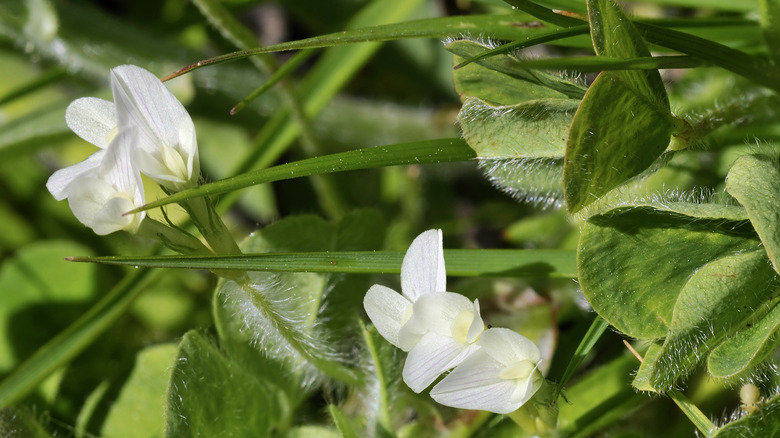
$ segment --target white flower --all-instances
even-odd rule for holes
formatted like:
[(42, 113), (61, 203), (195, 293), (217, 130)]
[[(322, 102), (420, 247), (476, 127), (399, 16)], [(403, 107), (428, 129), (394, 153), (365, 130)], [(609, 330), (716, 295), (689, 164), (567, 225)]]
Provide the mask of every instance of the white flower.
[(119, 131), (131, 128), (137, 128), (133, 160), (140, 171), (165, 187), (177, 191), (196, 185), (200, 174), (198, 151), (195, 129), (190, 117), (182, 105), (155, 75), (139, 67), (131, 65), (123, 65), (113, 69), (111, 73), (111, 85), (116, 107), (117, 122)]
[(446, 291), (446, 275), (443, 255), (441, 230), (428, 230), (414, 240), (404, 258), (401, 271), (402, 295), (389, 288), (379, 285), (371, 286), (364, 299), (364, 308), (379, 333), (392, 344), (409, 353), (403, 371), (404, 382), (415, 392), (420, 392), (432, 383), (440, 374), (462, 362), (471, 352), (478, 348), (474, 343), (485, 328), (480, 315), (478, 301), (473, 303), (464, 296)]
[[(135, 234), (146, 213), (123, 216), (123, 213), (143, 205), (144, 197), (140, 174), (130, 160), (135, 134), (134, 130), (129, 130), (115, 137), (106, 130), (104, 126), (94, 126), (89, 132), (81, 131), (88, 136), (95, 136), (96, 144), (102, 148), (82, 162), (56, 172), (48, 179), (47, 188), (57, 200), (68, 199), (70, 208), (79, 221), (91, 228), (100, 236), (124, 229)], [(81, 104), (76, 101), (71, 106)]]
[(432, 388), (430, 395), (438, 403), (456, 408), (482, 410), (505, 414), (515, 411), (531, 398), (541, 386), (542, 378), (537, 368), (542, 356), (539, 349), (532, 341), (511, 330), (503, 328), (491, 328), (484, 332), (477, 343), (481, 348), (468, 357), (440, 382)]

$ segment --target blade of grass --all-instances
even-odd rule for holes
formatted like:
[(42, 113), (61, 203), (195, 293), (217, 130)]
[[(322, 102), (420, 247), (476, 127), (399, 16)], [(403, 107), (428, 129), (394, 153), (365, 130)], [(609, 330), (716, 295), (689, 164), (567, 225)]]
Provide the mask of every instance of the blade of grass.
[[(367, 252), (279, 253), (245, 254), (238, 256), (157, 256), (145, 257), (119, 256), (97, 257), (73, 257), (68, 260), (82, 262), (93, 262), (116, 265), (124, 265), (155, 268), (171, 268), (292, 272), (345, 273), (360, 274), (399, 274), (404, 253), (391, 251), (371, 251)], [(576, 278), (575, 256), (573, 251), (563, 250), (511, 250), (462, 249), (443, 251), (448, 275), (468, 277), (484, 276)]]
[(522, 15), (516, 14), (510, 15), (503, 14), (499, 15), (480, 15), (433, 18), (416, 20), (400, 23), (361, 27), (325, 35), (272, 45), (256, 49), (240, 51), (193, 63), (163, 78), (165, 81), (205, 66), (225, 62), (229, 62), (264, 53), (339, 46), (352, 43), (381, 42), (418, 38), (436, 38), (459, 37), (470, 34), (484, 38), (490, 38), (502, 40), (517, 40), (533, 38), (550, 31), (544, 28), (527, 26), (527, 22)]
[(597, 315), (575, 351), (568, 365), (554, 390), (552, 399), (557, 401), (562, 389), (595, 345), (595, 344), (609, 325), (604, 319)]
[(0, 383), (0, 407), (8, 406), (18, 401), (32, 390), (52, 372), (67, 363), (92, 343), (125, 312), (136, 297), (143, 291), (145, 286), (163, 271), (139, 270), (129, 274), (86, 313), (61, 333), (37, 350), (34, 355), (27, 359)]
[[(703, 60), (742, 76), (756, 83), (776, 91), (780, 91), (780, 72), (769, 63), (762, 59), (731, 48), (722, 44), (686, 33), (658, 26), (645, 21), (633, 20), (634, 24), (642, 35), (648, 42), (672, 49)], [(555, 13), (551, 10), (535, 4), (527, 0), (504, 0), (509, 4), (544, 21), (563, 27), (572, 27), (581, 25), (583, 21), (576, 18)]]
[(168, 197), (147, 204), (129, 213), (134, 213), (197, 197), (215, 195), (230, 192), (253, 185), (317, 174), (399, 165), (465, 161), (476, 157), (475, 152), (461, 139), (440, 139), (366, 148), (301, 160), (251, 172), (218, 181), (180, 192)]

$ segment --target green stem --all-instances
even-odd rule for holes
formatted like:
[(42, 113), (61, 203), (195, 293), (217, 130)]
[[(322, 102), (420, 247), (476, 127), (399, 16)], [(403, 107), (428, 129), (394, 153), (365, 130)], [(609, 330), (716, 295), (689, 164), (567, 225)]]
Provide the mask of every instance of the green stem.
[(695, 426), (703, 435), (705, 437), (711, 436), (712, 432), (716, 430), (716, 426), (699, 410), (697, 406), (690, 401), (687, 397), (677, 390), (673, 389), (667, 392), (667, 394), (677, 405), (681, 410), (692, 422)]
[(170, 249), (181, 254), (194, 255), (211, 255), (212, 253), (200, 240), (186, 232), (177, 228), (171, 227), (153, 219), (146, 217), (142, 222), (136, 234), (140, 236), (158, 240)]
[(212, 206), (208, 197), (202, 197), (189, 199), (181, 203), (183, 207), (189, 214), (193, 222), (199, 230), (215, 254), (224, 255), (238, 255), (242, 253), (235, 240), (226, 226)]

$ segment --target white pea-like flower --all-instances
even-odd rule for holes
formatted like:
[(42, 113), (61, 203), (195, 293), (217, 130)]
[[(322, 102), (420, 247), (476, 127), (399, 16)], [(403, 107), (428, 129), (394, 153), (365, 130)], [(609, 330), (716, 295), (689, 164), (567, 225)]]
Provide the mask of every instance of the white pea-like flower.
[(541, 359), (540, 350), (532, 341), (511, 330), (503, 328), (490, 328), (482, 333), (478, 342), (479, 348), (454, 369), (431, 390), (430, 395), (438, 403), (456, 408), (482, 410), (503, 414), (508, 414), (518, 409), (534, 395), (541, 385), (543, 379), (537, 369)]
[(416, 393), (426, 388), (442, 373), (456, 366), (477, 348), (475, 342), (484, 330), (484, 324), (480, 315), (478, 301), (472, 302), (464, 296), (446, 291), (446, 276), (443, 254), (441, 230), (428, 230), (420, 235), (413, 241), (404, 257), (401, 272), (402, 295), (385, 286), (374, 285), (368, 291), (364, 299), (364, 308), (379, 333), (392, 344), (409, 353), (402, 373), (405, 383)]
[[(144, 205), (144, 194), (140, 175), (130, 159), (135, 133), (133, 129), (115, 136), (106, 134), (96, 142), (103, 148), (82, 162), (55, 172), (48, 180), (47, 187), (57, 201), (68, 198), (69, 206), (78, 220), (95, 231), (99, 236), (122, 230), (135, 233), (144, 217), (146, 212), (123, 216), (125, 212)], [(102, 128), (94, 127), (92, 134), (99, 134)]]
[(200, 175), (198, 150), (195, 130), (192, 120), (183, 106), (156, 76), (143, 68), (131, 65), (123, 65), (113, 69), (111, 73), (111, 86), (116, 108), (117, 125), (120, 132), (126, 129), (137, 128), (137, 133), (133, 155), (133, 162), (140, 171), (161, 185), (173, 191), (179, 191), (196, 185)]

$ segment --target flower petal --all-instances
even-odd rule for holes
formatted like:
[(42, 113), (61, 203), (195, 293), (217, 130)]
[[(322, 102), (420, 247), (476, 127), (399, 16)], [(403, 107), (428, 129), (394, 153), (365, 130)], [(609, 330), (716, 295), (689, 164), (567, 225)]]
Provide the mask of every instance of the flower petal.
[(484, 350), (488, 354), (506, 367), (511, 366), (522, 361), (529, 361), (537, 364), (541, 359), (541, 354), (539, 348), (529, 339), (509, 329), (503, 328), (491, 328), (482, 333), (478, 343)]
[(58, 170), (51, 175), (46, 184), (47, 188), (56, 200), (60, 201), (68, 197), (69, 188), (73, 182), (80, 178), (86, 177), (90, 175), (95, 176), (105, 154), (105, 150), (99, 150), (80, 163)]
[(458, 365), (479, 347), (475, 345), (469, 345), (457, 342), (450, 337), (430, 332), (423, 336), (415, 346), (409, 352), (402, 374), (404, 382), (414, 391), (418, 393), (426, 388), (444, 372)]
[(438, 229), (434, 229), (423, 232), (413, 241), (404, 257), (401, 270), (401, 282), (403, 295), (414, 302), (423, 294), (431, 292), (446, 292), (446, 275), (443, 254), (442, 232)]
[(195, 129), (190, 117), (182, 105), (156, 76), (144, 69), (131, 65), (123, 65), (113, 69), (111, 73), (111, 81), (120, 129), (133, 126), (139, 129), (136, 145), (137, 164), (141, 171), (163, 185), (177, 189), (196, 181), (200, 174)]
[(379, 333), (390, 343), (399, 348), (403, 348), (399, 340), (399, 333), (403, 325), (409, 318), (412, 312), (412, 303), (400, 294), (393, 290), (381, 285), (374, 285), (367, 292), (364, 298), (363, 304), (366, 312)]
[(414, 311), (408, 323), (403, 329), (423, 334), (428, 331), (436, 332), (439, 335), (451, 337), (453, 336), (452, 330), (454, 322), (462, 312), (466, 312), (473, 313), (474, 305), (469, 299), (462, 295), (450, 292), (432, 292), (420, 296), (414, 304)]
[(465, 360), (432, 389), (430, 393), (431, 397), (440, 404), (457, 408), (483, 410), (503, 414), (512, 412), (520, 407), (526, 400), (521, 403), (514, 402), (512, 398), (516, 391), (518, 385), (516, 380), (499, 379), (498, 375), (504, 366), (483, 351), (483, 349), (475, 352)]
[(114, 103), (102, 99), (91, 97), (76, 99), (68, 106), (65, 116), (66, 122), (69, 128), (81, 138), (102, 149), (105, 149), (111, 141), (115, 133), (117, 126), (117, 117)]

